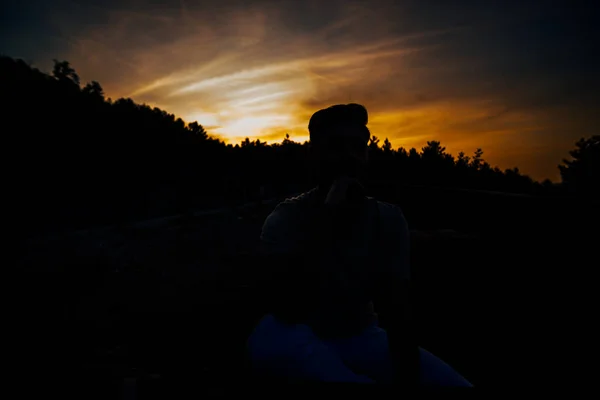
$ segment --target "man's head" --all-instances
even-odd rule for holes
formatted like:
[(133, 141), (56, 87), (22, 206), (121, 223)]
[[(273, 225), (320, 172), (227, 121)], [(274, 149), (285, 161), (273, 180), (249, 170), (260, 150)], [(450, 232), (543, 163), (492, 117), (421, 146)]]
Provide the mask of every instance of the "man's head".
[(370, 137), (370, 133), (367, 127), (368, 115), (366, 108), (358, 104), (349, 104), (345, 105), (336, 105), (315, 112), (310, 119), (308, 127), (310, 136), (311, 159), (316, 172), (319, 184), (329, 184), (339, 177), (346, 176), (359, 180), (363, 179), (366, 172), (368, 141)]

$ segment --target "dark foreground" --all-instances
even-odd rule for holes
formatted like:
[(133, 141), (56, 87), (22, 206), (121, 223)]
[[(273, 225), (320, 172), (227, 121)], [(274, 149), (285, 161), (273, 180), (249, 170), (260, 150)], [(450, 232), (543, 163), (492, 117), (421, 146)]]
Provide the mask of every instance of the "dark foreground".
[[(20, 293), (13, 305), (18, 315), (18, 369), (20, 376), (62, 384), (81, 382), (96, 394), (120, 396), (129, 387), (146, 388), (173, 384), (201, 392), (207, 388), (231, 388), (233, 383), (250, 380), (243, 358), (244, 342), (261, 313), (260, 296), (253, 288), (253, 273), (258, 261), (255, 251), (261, 224), (273, 203), (217, 213), (49, 236), (30, 240), (22, 250), (19, 268), (23, 278)], [(417, 291), (415, 312), (420, 344), (451, 364), (476, 386), (551, 384), (576, 374), (577, 348), (591, 344), (592, 294), (585, 279), (599, 262), (596, 254), (598, 209), (573, 200), (536, 198), (415, 188), (392, 191), (373, 188), (373, 195), (402, 205), (412, 229), (412, 260)]]

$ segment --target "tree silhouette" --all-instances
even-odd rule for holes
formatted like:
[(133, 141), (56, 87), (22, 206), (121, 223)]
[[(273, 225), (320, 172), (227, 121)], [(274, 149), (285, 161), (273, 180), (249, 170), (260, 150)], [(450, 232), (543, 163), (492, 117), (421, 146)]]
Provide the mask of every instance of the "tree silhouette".
[(203, 127), (195, 121), (188, 124), (188, 129), (192, 135), (203, 140), (207, 139), (208, 136), (207, 133)]
[[(308, 189), (315, 184), (308, 158), (308, 142), (296, 143), (286, 133), (280, 143), (268, 144), (258, 139), (246, 138), (238, 144), (228, 144), (210, 135), (199, 122), (185, 122), (171, 113), (126, 99), (106, 100), (101, 84), (93, 80), (81, 88), (78, 75), (67, 61), (56, 61), (50, 75), (37, 70), (23, 61), (1, 56), (0, 61), (0, 97), (4, 106), (5, 129), (16, 140), (10, 152), (20, 166), (18, 183), (12, 195), (23, 210), (23, 229), (30, 232), (47, 227), (87, 226), (176, 213), (189, 213), (193, 208), (218, 207), (256, 200), (266, 196), (282, 196)], [(387, 137), (381, 146), (378, 136), (373, 135), (368, 142), (370, 164), (367, 184), (435, 186), (535, 194), (560, 192), (560, 186), (536, 183), (517, 169), (502, 171), (486, 162), (481, 148), (471, 158), (461, 151), (455, 159), (439, 141), (430, 141), (421, 149), (393, 148)], [(560, 167), (563, 182), (574, 193), (588, 193), (597, 179), (598, 136), (586, 141), (580, 141), (572, 154), (573, 160)], [(16, 126), (12, 121), (27, 121)]]
[(600, 135), (596, 135), (589, 138), (582, 138), (575, 143), (576, 148), (569, 153), (573, 160), (564, 159), (559, 168), (563, 184), (573, 193), (598, 195), (600, 184)]
[(387, 137), (386, 136), (384, 143), (382, 147), (382, 150), (387, 154), (391, 153), (393, 149), (392, 150), (392, 145), (390, 141), (389, 141)]
[(422, 159), (434, 159), (443, 157), (446, 148), (442, 146), (439, 141), (428, 141), (426, 146), (422, 148)]
[(80, 83), (80, 80), (78, 75), (75, 71), (70, 65), (68, 61), (62, 61), (54, 60), (53, 75), (58, 81), (73, 84), (79, 87)]
[(101, 86), (98, 82), (94, 81), (93, 81), (85, 85), (83, 89), (82, 88), (83, 93), (91, 97), (96, 97), (100, 99), (104, 100), (104, 94), (103, 90)]
[(414, 162), (416, 162), (421, 159), (421, 156), (415, 148), (411, 148), (409, 151), (409, 159)]
[(476, 170), (480, 169), (484, 161), (483, 160), (483, 151), (481, 148), (477, 148), (471, 160), (471, 162), (470, 166)]
[(461, 151), (458, 155), (456, 162), (456, 166), (460, 169), (465, 170), (469, 167), (470, 163), (470, 157), (465, 155), (465, 153)]
[(409, 159), (408, 158), (408, 154), (407, 150), (403, 147), (399, 147), (397, 151), (396, 152), (398, 156), (398, 159), (403, 160)]
[(370, 151), (374, 152), (378, 152), (376, 151), (379, 150), (379, 144), (380, 140), (374, 135), (372, 135), (369, 140), (368, 146)]

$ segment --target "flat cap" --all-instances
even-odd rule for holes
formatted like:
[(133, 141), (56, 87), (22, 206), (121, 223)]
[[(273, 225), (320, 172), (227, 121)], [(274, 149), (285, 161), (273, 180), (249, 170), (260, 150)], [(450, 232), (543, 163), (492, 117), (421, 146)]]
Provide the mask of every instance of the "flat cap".
[(308, 128), (311, 141), (323, 139), (331, 135), (349, 135), (356, 134), (366, 142), (369, 140), (370, 132), (366, 126), (368, 122), (368, 112), (364, 106), (356, 103), (342, 104), (334, 105), (316, 112), (310, 117)]

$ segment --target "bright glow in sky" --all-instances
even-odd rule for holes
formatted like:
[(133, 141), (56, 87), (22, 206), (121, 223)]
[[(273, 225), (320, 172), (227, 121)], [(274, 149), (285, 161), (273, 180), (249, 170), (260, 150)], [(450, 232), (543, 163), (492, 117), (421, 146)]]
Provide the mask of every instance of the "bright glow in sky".
[[(371, 132), (382, 140), (388, 137), (394, 146), (422, 148), (428, 140), (439, 140), (454, 154), (483, 147), (486, 160), (505, 169), (516, 166), (536, 179), (558, 178), (557, 165), (579, 137), (598, 133), (600, 117), (594, 110), (599, 101), (590, 62), (585, 63), (586, 52), (581, 40), (566, 40), (575, 31), (561, 19), (566, 12), (526, 2), (478, 5), (470, 1), (436, 2), (380, 0), (376, 1), (306, 0), (258, 1), (224, 0), (208, 5), (189, 1), (155, 2), (138, 0), (79, 3), (74, 0), (56, 0), (52, 7), (39, 5), (44, 11), (37, 21), (13, 26), (16, 54), (7, 54), (32, 60), (42, 68), (53, 58), (67, 59), (79, 73), (83, 81), (98, 80), (109, 98), (126, 97), (164, 109), (189, 122), (196, 120), (210, 133), (234, 143), (246, 138), (280, 142), (288, 132), (293, 140), (306, 141), (308, 119), (315, 110), (337, 103), (359, 102), (369, 109)], [(40, 45), (32, 51), (17, 45), (30, 42), (37, 31)]]

